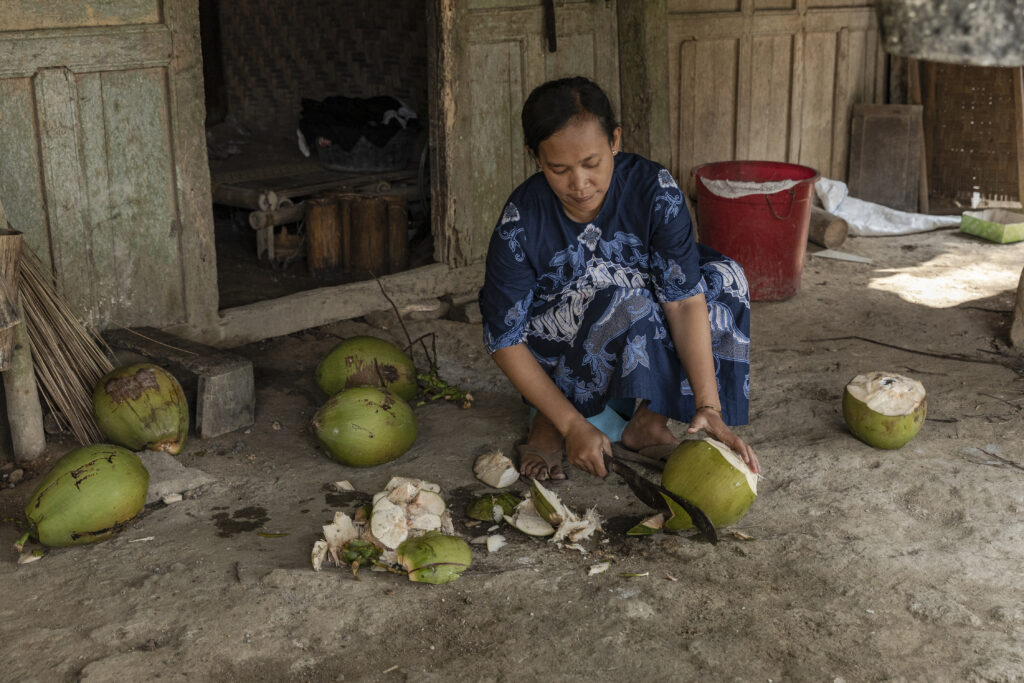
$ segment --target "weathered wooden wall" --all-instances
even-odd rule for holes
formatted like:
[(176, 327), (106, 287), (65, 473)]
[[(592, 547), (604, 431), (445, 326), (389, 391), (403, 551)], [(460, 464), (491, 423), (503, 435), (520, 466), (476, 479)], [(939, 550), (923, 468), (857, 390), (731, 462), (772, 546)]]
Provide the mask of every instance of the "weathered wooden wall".
[(672, 169), (680, 178), (687, 179), (693, 166), (712, 161), (747, 159), (783, 161), (811, 166), (827, 177), (844, 180), (847, 174), (850, 119), (854, 103), (884, 103), (886, 96), (886, 55), (881, 49), (876, 17), (869, 0), (668, 0), (667, 20), (671, 121)]
[(158, 325), (206, 319), (216, 315), (216, 291), (209, 196), (209, 179), (202, 125), (203, 109), (196, 0), (94, 0), (72, 3), (49, 0), (8, 0), (0, 4), (0, 178), (0, 193), (11, 224), (24, 233), (26, 243), (53, 268), (63, 292), (81, 318), (94, 325)]
[(616, 4), (613, 0), (561, 0), (556, 3), (557, 50), (550, 53), (545, 36), (542, 4), (534, 0), (439, 0), (437, 15), (446, 22), (441, 28), (441, 41), (453, 46), (446, 67), (453, 83), (431, 90), (446, 98), (436, 108), (446, 146), (442, 172), (432, 180), (435, 204), (448, 208), (439, 214), (440, 225), (435, 226), (437, 260), (455, 267), (483, 260), (491, 233), (508, 193), (536, 169), (524, 148), (520, 120), (521, 107), (530, 90), (547, 80), (570, 75), (587, 75), (603, 85), (618, 109), (618, 72)]

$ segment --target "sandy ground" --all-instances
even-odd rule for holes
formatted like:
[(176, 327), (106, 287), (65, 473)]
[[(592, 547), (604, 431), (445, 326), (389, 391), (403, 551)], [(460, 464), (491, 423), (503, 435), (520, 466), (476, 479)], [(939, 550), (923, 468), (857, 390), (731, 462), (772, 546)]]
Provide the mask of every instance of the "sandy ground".
[[(441, 483), (456, 513), (456, 530), (468, 538), (479, 533), (460, 512), (467, 499), (487, 488), (471, 475), (473, 457), (494, 446), (508, 450), (525, 434), (526, 410), (482, 350), (478, 327), (444, 320), (414, 322), (412, 334), (436, 331), (442, 375), (473, 392), (477, 402), (467, 411), (446, 403), (417, 408), (420, 436), (410, 451), (393, 463), (366, 470), (347, 469), (323, 456), (307, 427), (323, 396), (314, 384), (314, 365), (339, 339), (357, 333), (393, 334), (352, 320), (238, 349), (256, 362), (257, 414), (253, 429), (189, 444), (180, 461), (214, 475), (218, 481), (178, 504), (151, 506), (115, 539), (91, 546), (52, 550), (41, 561), (19, 566), (12, 549), (0, 561), (0, 634), (3, 681), (678, 680), (725, 681), (1024, 681), (1024, 361), (1006, 348), (1009, 313), (1024, 257), (1024, 244), (999, 246), (944, 231), (919, 236), (849, 239), (844, 250), (874, 259), (870, 266), (807, 256), (801, 293), (786, 302), (754, 303), (752, 423), (737, 430), (757, 449), (765, 469), (757, 502), (736, 528), (754, 540), (726, 537), (714, 547), (688, 534), (631, 539), (622, 532), (646, 512), (618, 480), (596, 480), (576, 471), (559, 492), (574, 508), (597, 506), (607, 526), (585, 555), (506, 530), (510, 544), (493, 554), (477, 548), (472, 567), (457, 582), (438, 587), (414, 584), (400, 576), (364, 571), (359, 581), (336, 567), (314, 573), (308, 551), (335, 509), (353, 510), (362, 497), (340, 497), (324, 487), (345, 478), (369, 496), (396, 473)], [(920, 435), (900, 451), (876, 451), (853, 438), (842, 423), (840, 401), (843, 387), (854, 375), (880, 368), (920, 379), (929, 391), (929, 418)], [(38, 476), (31, 472), (19, 486), (0, 492), (0, 517), (17, 517)], [(0, 547), (9, 548), (19, 533), (11, 522), (0, 525)], [(610, 560), (608, 572), (588, 577), (589, 566)], [(50, 460), (71, 445), (54, 442)]]

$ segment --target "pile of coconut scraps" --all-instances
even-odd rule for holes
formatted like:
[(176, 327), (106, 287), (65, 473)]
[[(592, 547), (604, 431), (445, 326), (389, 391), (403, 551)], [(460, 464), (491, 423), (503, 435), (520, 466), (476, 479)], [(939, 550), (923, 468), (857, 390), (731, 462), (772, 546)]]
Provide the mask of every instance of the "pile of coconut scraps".
[(504, 517), (505, 521), (524, 533), (533, 536), (551, 536), (551, 541), (560, 544), (567, 541), (566, 547), (584, 551), (578, 542), (588, 539), (597, 531), (602, 531), (600, 517), (595, 508), (589, 508), (582, 517), (561, 502), (558, 496), (533, 479), (530, 496), (517, 506), (512, 514)]
[(500, 489), (510, 486), (519, 480), (519, 473), (511, 459), (504, 455), (502, 451), (500, 449), (485, 453), (477, 458), (474, 465), (474, 473), (478, 479), (493, 488)]
[(373, 495), (373, 504), (361, 507), (353, 518), (342, 512), (336, 512), (332, 523), (323, 527), (323, 538), (314, 544), (311, 557), (313, 569), (318, 572), (328, 557), (335, 566), (349, 566), (355, 574), (360, 566), (372, 565), (374, 569), (391, 570), (399, 563), (397, 549), (407, 539), (423, 536), (432, 531), (453, 537), (455, 533), (450, 513), (437, 484), (413, 478), (393, 477), (382, 491)]

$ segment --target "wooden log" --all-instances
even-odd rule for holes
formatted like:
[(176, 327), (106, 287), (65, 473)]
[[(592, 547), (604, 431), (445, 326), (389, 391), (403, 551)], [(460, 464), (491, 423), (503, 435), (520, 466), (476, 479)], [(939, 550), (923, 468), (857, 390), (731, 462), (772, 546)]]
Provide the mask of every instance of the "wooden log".
[(383, 198), (387, 204), (387, 248), (388, 264), (387, 273), (396, 273), (407, 269), (409, 256), (408, 237), (408, 217), (407, 206), (405, 198), (397, 195), (388, 195)]
[(43, 423), (43, 414), (36, 381), (28, 332), (24, 323), (14, 326), (14, 348), (9, 369), (2, 374), (7, 413), (14, 456), (17, 461), (27, 461), (37, 458), (45, 449), (45, 433)]
[(320, 197), (306, 201), (306, 234), (308, 271), (313, 275), (323, 275), (337, 270), (341, 262), (341, 235), (337, 200), (333, 197)]
[(21, 320), (18, 304), (19, 298), (19, 271), (22, 237), (22, 233), (11, 228), (0, 229), (0, 372), (9, 370), (14, 344), (14, 328)]
[(296, 222), (302, 220), (305, 214), (305, 202), (295, 204), (286, 199), (282, 201), (278, 208), (272, 211), (253, 211), (248, 216), (248, 222), (253, 230), (259, 230)]
[(388, 266), (388, 256), (386, 236), (387, 216), (387, 203), (382, 197), (360, 197), (351, 203), (351, 271), (354, 276), (371, 277), (386, 274)]
[(848, 225), (846, 221), (818, 207), (812, 206), (809, 223), (808, 240), (819, 246), (832, 249), (839, 247), (846, 240), (848, 233)]
[(339, 223), (341, 246), (341, 254), (340, 267), (345, 272), (350, 272), (352, 267), (352, 208), (353, 202), (358, 200), (359, 195), (349, 191), (344, 191), (336, 194), (339, 219)]

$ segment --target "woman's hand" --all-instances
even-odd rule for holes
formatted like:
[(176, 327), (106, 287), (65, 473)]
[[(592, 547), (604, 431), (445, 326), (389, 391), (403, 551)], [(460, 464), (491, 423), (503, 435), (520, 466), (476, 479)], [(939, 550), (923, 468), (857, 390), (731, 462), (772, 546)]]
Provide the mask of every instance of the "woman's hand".
[(578, 420), (574, 421), (564, 435), (566, 455), (571, 464), (589, 474), (602, 478), (607, 476), (607, 472), (604, 462), (604, 453), (611, 453), (611, 443), (607, 436), (581, 416)]
[(742, 457), (744, 461), (755, 474), (761, 471), (758, 459), (753, 449), (726, 426), (719, 412), (711, 407), (702, 407), (696, 413), (687, 430), (691, 434), (703, 430), (710, 436), (728, 446)]

